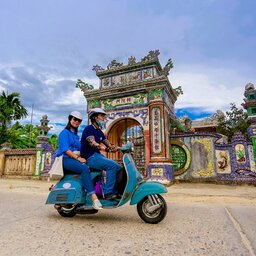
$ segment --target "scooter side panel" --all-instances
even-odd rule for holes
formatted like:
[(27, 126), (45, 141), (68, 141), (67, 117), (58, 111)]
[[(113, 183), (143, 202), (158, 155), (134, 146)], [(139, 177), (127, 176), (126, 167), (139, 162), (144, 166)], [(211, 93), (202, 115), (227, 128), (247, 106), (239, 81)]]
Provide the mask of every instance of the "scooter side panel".
[(131, 196), (136, 185), (137, 185), (140, 180), (137, 176), (137, 174), (134, 168), (135, 165), (131, 156), (129, 155), (131, 154), (124, 154), (123, 159), (124, 166), (127, 174), (127, 182), (122, 198), (119, 203), (118, 206), (120, 206), (126, 203), (130, 200)]
[(85, 194), (81, 187), (81, 180), (80, 175), (65, 175), (51, 190), (50, 194), (49, 194), (47, 199), (46, 204), (81, 204), (85, 202)]
[(75, 189), (73, 188), (71, 189), (57, 189), (51, 192), (48, 197), (46, 204), (70, 204), (77, 203), (76, 196), (77, 198), (76, 194), (77, 194)]
[(156, 194), (167, 193), (167, 191), (166, 187), (162, 184), (158, 182), (150, 181), (143, 183), (137, 188), (132, 196), (130, 203), (132, 205), (139, 203), (144, 197), (152, 194)]

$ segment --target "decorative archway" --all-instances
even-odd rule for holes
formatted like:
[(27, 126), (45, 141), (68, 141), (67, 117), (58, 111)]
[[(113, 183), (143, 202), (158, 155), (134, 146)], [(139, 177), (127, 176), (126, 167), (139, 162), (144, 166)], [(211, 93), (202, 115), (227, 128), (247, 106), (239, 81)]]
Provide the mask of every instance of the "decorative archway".
[[(128, 142), (132, 142), (134, 146), (134, 152), (133, 157), (137, 167), (140, 172), (145, 176), (146, 176), (146, 170), (145, 166), (146, 158), (145, 149), (145, 145), (144, 130), (140, 123), (136, 120), (131, 118), (121, 118), (112, 124), (107, 133), (108, 137), (109, 140), (116, 145), (121, 146), (127, 143)], [(117, 161), (121, 162), (122, 158), (122, 157), (123, 156), (118, 153), (114, 154), (108, 153), (108, 157)]]
[[(128, 64), (124, 65), (114, 60), (104, 69), (96, 64), (93, 68), (100, 80), (100, 85), (99, 89), (94, 89), (93, 86), (85, 83), (80, 80), (77, 81), (77, 85), (83, 92), (87, 100), (87, 106), (88, 110), (98, 107), (103, 108), (107, 114), (106, 118), (107, 120), (105, 132), (110, 141), (118, 145), (122, 145), (122, 138), (127, 136), (127, 131), (133, 127), (142, 127), (144, 143), (137, 143), (144, 145), (143, 158), (145, 161), (146, 174), (148, 178), (159, 180), (163, 182), (168, 182), (173, 179), (173, 169), (169, 152), (170, 144), (170, 120), (175, 118), (174, 109), (174, 104), (177, 98), (177, 93), (172, 87), (168, 77), (169, 72), (172, 67), (172, 62), (170, 58), (163, 68), (158, 60), (159, 51), (155, 50), (148, 53), (149, 54), (137, 62), (135, 57), (128, 58)], [(117, 154), (113, 156), (108, 156), (119, 159)]]

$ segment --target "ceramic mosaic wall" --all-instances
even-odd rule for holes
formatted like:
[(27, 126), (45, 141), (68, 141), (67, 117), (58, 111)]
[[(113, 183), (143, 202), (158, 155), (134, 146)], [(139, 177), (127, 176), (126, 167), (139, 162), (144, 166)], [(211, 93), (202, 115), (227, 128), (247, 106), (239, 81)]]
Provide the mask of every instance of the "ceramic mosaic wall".
[(231, 168), (230, 155), (228, 150), (217, 150), (215, 151), (216, 155), (217, 169), (217, 173), (222, 174), (230, 174), (231, 172)]
[(98, 100), (89, 100), (88, 103), (88, 109), (96, 108), (100, 107), (100, 101)]
[(242, 144), (236, 144), (235, 147), (235, 152), (236, 160), (238, 164), (242, 163), (246, 163), (245, 148), (246, 147)]
[(50, 143), (46, 141), (42, 141), (38, 143), (36, 147), (37, 148), (36, 159), (36, 164), (35, 175), (47, 176), (54, 161), (56, 156), (56, 152)]
[(252, 145), (248, 145), (248, 150), (250, 165), (250, 170), (255, 173), (256, 173), (256, 163), (254, 159), (254, 154), (253, 147)]
[(157, 89), (153, 89), (149, 91), (149, 99), (152, 100), (162, 100), (163, 98), (163, 94), (164, 90), (160, 88), (155, 88)]
[[(170, 150), (174, 165), (174, 171), (175, 179), (184, 180), (194, 180), (198, 179), (203, 180), (225, 181), (244, 182), (256, 182), (256, 166), (254, 158), (253, 146), (251, 142), (247, 142), (245, 138), (239, 133), (234, 136), (231, 144), (220, 144), (214, 143), (219, 135), (209, 134), (201, 134), (197, 134), (175, 135), (171, 137), (171, 144), (172, 149)], [(188, 149), (187, 151), (175, 148), (177, 144), (172, 145), (173, 140), (180, 142), (184, 147)], [(189, 168), (184, 171), (184, 166), (189, 164)], [(187, 156), (191, 153), (191, 158)]]
[(164, 91), (163, 95), (164, 101), (168, 108), (170, 112), (171, 117), (172, 116), (175, 116), (174, 103), (173, 104), (174, 100), (172, 101), (170, 96), (165, 92), (167, 91)]
[(119, 108), (121, 107), (132, 106), (130, 105), (137, 106), (144, 105), (148, 103), (147, 94), (145, 93), (139, 93), (139, 94), (126, 97), (124, 97), (113, 99), (105, 99), (101, 101), (101, 107), (106, 110)]
[(162, 136), (164, 132), (163, 131), (163, 127), (160, 108), (156, 107), (155, 107), (153, 108), (152, 109), (152, 126), (151, 131), (152, 145), (152, 151), (154, 154), (158, 154), (162, 152), (162, 148), (163, 142)]
[(171, 141), (170, 152), (171, 158), (174, 169), (174, 175), (177, 176), (178, 176), (187, 172), (188, 168), (190, 167), (191, 159), (191, 155), (190, 151), (187, 146), (183, 143), (177, 140), (173, 140)]
[(110, 122), (123, 118), (132, 118), (136, 120), (142, 125), (144, 129), (147, 129), (149, 124), (148, 119), (148, 109), (146, 108), (141, 108), (141, 109), (117, 111), (109, 112), (111, 113), (107, 114), (106, 123), (106, 127), (108, 127)]
[(122, 74), (114, 75), (107, 77), (101, 79), (101, 88), (105, 88), (105, 87), (121, 85), (134, 83), (136, 82), (148, 80), (153, 78), (159, 76), (157, 73), (155, 68), (153, 67), (149, 67), (151, 68), (146, 68), (144, 69), (131, 72), (129, 72)]
[[(192, 177), (199, 178), (208, 178), (214, 176), (213, 156), (212, 145), (212, 140), (208, 138), (192, 138), (191, 142), (192, 152), (193, 152), (192, 159), (198, 161), (198, 157), (193, 159), (193, 156), (197, 153), (199, 158), (201, 158), (205, 157), (205, 160), (201, 162), (202, 161), (198, 162), (202, 164), (197, 166), (193, 164), (194, 170), (192, 173)], [(201, 152), (204, 152), (204, 155), (201, 154)], [(199, 148), (199, 152), (195, 152), (198, 150)]]

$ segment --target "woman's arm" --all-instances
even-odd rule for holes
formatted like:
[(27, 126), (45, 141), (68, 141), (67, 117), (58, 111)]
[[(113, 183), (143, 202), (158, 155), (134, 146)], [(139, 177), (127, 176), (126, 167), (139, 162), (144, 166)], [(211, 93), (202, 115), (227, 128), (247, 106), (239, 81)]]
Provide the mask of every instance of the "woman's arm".
[(75, 153), (70, 150), (68, 150), (64, 152), (69, 156), (69, 157), (74, 159), (82, 163), (86, 163), (86, 160), (80, 156), (75, 154)]

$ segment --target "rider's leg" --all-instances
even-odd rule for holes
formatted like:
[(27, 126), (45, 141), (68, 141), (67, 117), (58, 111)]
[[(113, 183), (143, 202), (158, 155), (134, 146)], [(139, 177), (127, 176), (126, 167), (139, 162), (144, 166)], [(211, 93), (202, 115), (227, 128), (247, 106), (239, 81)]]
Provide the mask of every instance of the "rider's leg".
[(80, 162), (74, 159), (67, 157), (63, 157), (63, 168), (74, 173), (80, 174), (81, 176), (83, 188), (86, 189), (86, 190), (88, 194), (92, 194), (95, 193), (92, 180), (91, 181), (91, 177), (89, 169), (87, 165)]
[(98, 199), (96, 194), (95, 193), (95, 192), (89, 169), (87, 165), (80, 162), (74, 159), (68, 157), (63, 157), (63, 168), (67, 170), (81, 175), (83, 188), (87, 191), (87, 194), (91, 196), (93, 203), (93, 207), (98, 210), (103, 208), (102, 207), (102, 206)]
[(103, 188), (104, 194), (113, 194), (115, 191), (115, 186), (116, 182), (117, 172), (121, 170), (121, 168), (123, 167), (113, 160), (107, 158), (101, 154), (97, 153), (96, 153), (88, 159), (87, 160), (87, 165), (96, 169), (106, 170), (106, 183), (103, 183)]

